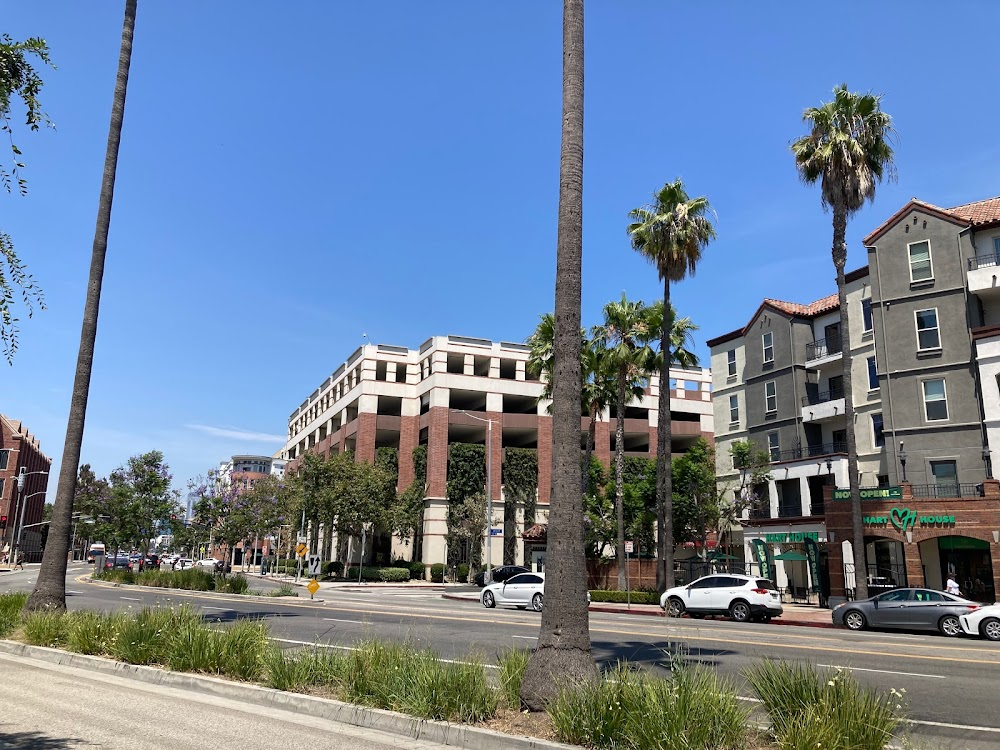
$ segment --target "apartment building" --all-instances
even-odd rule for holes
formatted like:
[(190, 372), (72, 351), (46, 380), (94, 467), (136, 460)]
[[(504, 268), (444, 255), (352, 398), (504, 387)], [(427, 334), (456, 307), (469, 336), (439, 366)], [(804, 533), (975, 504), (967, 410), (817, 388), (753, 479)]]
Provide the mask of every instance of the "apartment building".
[[(451, 443), (490, 444), (493, 473), (490, 491), (494, 505), (492, 563), (503, 563), (504, 538), (513, 535), (517, 540), (515, 561), (543, 565), (545, 551), (536, 528), (529, 546), (523, 538), (524, 514), (520, 506), (506, 517), (518, 519), (511, 529), (504, 526), (503, 462), (506, 448), (525, 448), (537, 451), (537, 489), (535, 521), (545, 524), (550, 493), (552, 428), (548, 402), (539, 402), (544, 385), (527, 370), (529, 348), (523, 344), (450, 335), (430, 337), (418, 348), (369, 344), (358, 349), (289, 416), (285, 455), (291, 472), (307, 450), (326, 455), (352, 450), (357, 460), (373, 462), (377, 447), (398, 448), (399, 462), (398, 489), (406, 489), (414, 480), (413, 450), (419, 445), (426, 445), (427, 458), (423, 529), (409, 544), (395, 538), (373, 548), (376, 554), (431, 563), (446, 562), (448, 454)], [(683, 453), (698, 437), (714, 437), (709, 371), (705, 369), (676, 369), (671, 371), (672, 453)], [(642, 399), (628, 405), (625, 416), (625, 445), (628, 455), (655, 456), (659, 381), (655, 376)], [(611, 413), (600, 414), (596, 426), (595, 456), (609, 466), (613, 449)], [(581, 447), (586, 439), (590, 419), (581, 417)]]
[[(23, 523), (27, 527), (21, 537), (21, 545), (27, 561), (37, 561), (41, 555), (39, 527), (32, 525), (41, 523), (51, 464), (51, 459), (41, 451), (39, 440), (18, 420), (0, 414), (0, 518), (6, 518), (6, 522), (0, 530), (0, 551), (6, 551), (13, 545), (15, 529), (21, 522), (21, 502), (24, 502)], [(17, 478), (22, 469), (27, 473), (23, 493), (18, 493)]]
[[(746, 326), (710, 341), (720, 478), (735, 485), (740, 476), (727, 451), (734, 440), (751, 439), (771, 453), (771, 481), (759, 493), (765, 500), (742, 520), (747, 559), (754, 539), (763, 539), (771, 556), (798, 549), (806, 535), (821, 542), (831, 595), (848, 594), (854, 585), (842, 381), (844, 363), (850, 361), (869, 582), (879, 585), (926, 585), (940, 589), (948, 575), (957, 575), (965, 593), (990, 602), (1000, 588), (1000, 486), (992, 476), (992, 451), (1000, 445), (1000, 289), (996, 284), (1000, 255), (1000, 198), (944, 209), (913, 199), (864, 239), (869, 265), (846, 275), (851, 329), (845, 337), (839, 329), (839, 308), (836, 294), (806, 305), (765, 300)], [(805, 562), (793, 561), (774, 565), (779, 587), (819, 589)]]

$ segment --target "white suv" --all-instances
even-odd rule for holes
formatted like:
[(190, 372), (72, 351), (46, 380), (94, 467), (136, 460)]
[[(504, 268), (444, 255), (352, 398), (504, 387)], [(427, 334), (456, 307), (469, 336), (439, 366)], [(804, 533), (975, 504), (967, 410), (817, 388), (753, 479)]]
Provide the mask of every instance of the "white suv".
[(778, 591), (770, 580), (739, 574), (726, 573), (702, 577), (688, 585), (670, 588), (661, 596), (660, 603), (668, 616), (678, 617), (686, 612), (697, 618), (707, 615), (728, 615), (738, 623), (753, 620), (765, 622), (782, 614), (782, 608)]

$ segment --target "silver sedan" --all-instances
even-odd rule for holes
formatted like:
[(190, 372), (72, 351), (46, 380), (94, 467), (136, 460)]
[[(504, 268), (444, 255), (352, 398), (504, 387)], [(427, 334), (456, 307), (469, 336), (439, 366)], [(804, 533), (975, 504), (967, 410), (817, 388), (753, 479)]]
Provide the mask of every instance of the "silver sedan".
[(978, 604), (944, 592), (921, 588), (901, 588), (878, 594), (867, 599), (841, 604), (832, 611), (833, 624), (857, 631), (867, 628), (921, 630), (935, 630), (947, 636), (956, 636), (963, 633), (959, 617), (978, 608)]

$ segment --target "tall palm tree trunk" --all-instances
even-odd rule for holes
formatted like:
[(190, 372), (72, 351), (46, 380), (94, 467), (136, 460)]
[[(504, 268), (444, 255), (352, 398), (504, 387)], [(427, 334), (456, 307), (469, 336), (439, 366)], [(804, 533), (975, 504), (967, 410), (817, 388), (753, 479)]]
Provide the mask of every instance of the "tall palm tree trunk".
[(664, 277), (664, 312), (661, 336), (661, 351), (662, 359), (659, 389), (656, 472), (657, 518), (657, 588), (661, 591), (674, 586), (674, 559), (672, 501), (671, 430), (670, 407), (670, 379), (669, 374), (671, 355), (670, 285), (669, 279)]
[(625, 555), (625, 539), (623, 499), (624, 446), (625, 398), (626, 374), (622, 371), (619, 376), (617, 399), (616, 440), (616, 463), (615, 468), (616, 498), (615, 507), (617, 530), (616, 550), (617, 570), (617, 587), (619, 591), (624, 590), (626, 586)]
[(847, 213), (846, 208), (834, 206), (833, 221), (834, 231), (832, 255), (837, 275), (838, 298), (840, 309), (840, 333), (843, 367), (843, 390), (844, 394), (848, 465), (848, 482), (850, 490), (852, 522), (852, 540), (855, 576), (855, 599), (867, 598), (867, 572), (862, 511), (855, 430), (855, 417), (852, 382), (853, 378), (850, 344), (849, 314), (844, 270), (847, 256), (846, 239)]
[(591, 682), (599, 677), (591, 652), (587, 603), (587, 580), (584, 547), (583, 507), (579, 477), (579, 437), (581, 406), (581, 377), (580, 346), (583, 184), (584, 20), (583, 0), (563, 0), (563, 89), (555, 301), (555, 342), (554, 346), (552, 480), (548, 533), (545, 600), (537, 646), (525, 669), (520, 699), (531, 710), (540, 710), (567, 684)]
[(95, 346), (101, 291), (105, 262), (131, 55), (137, 0), (126, 0), (125, 12), (120, 53), (92, 253), (90, 273), (84, 311), (80, 344), (56, 497), (48, 539), (36, 585), (26, 605), (25, 610), (65, 610), (65, 581), (77, 474), (80, 458)]

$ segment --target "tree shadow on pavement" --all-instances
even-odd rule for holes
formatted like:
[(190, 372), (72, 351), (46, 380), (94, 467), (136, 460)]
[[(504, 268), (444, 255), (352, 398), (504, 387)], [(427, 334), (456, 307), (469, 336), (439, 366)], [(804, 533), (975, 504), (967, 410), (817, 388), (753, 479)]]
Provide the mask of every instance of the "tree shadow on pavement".
[(633, 641), (610, 641), (592, 640), (592, 651), (595, 658), (600, 664), (613, 665), (619, 661), (623, 661), (647, 667), (661, 667), (668, 668), (672, 665), (691, 665), (716, 666), (720, 663), (718, 657), (737, 653), (727, 649), (697, 647), (683, 642), (666, 640), (661, 642)]
[(233, 623), (246, 620), (269, 621), (280, 619), (295, 618), (303, 616), (299, 613), (293, 612), (253, 611), (249, 612), (241, 611), (226, 610), (220, 611), (203, 612), (202, 615), (207, 622), (218, 623)]
[(66, 748), (75, 748), (86, 747), (91, 744), (80, 739), (72, 738), (53, 737), (34, 731), (8, 731), (0, 724), (0, 748), (7, 750), (60, 750)]

